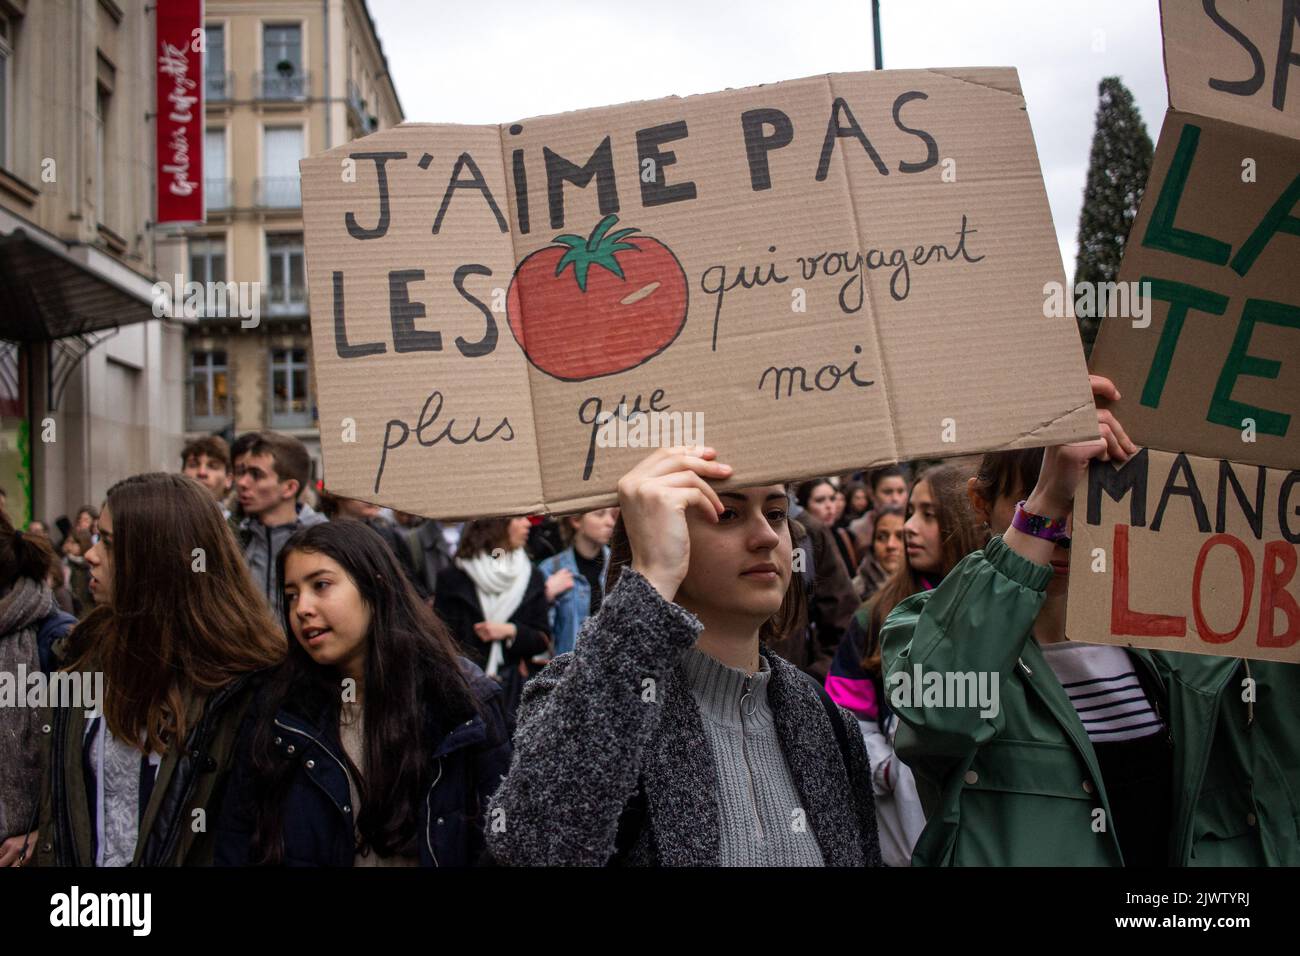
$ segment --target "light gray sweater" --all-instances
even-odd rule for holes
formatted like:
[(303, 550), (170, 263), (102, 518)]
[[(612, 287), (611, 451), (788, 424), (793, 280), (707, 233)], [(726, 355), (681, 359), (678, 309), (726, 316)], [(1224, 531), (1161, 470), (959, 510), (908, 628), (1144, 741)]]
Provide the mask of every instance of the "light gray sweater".
[(693, 647), (683, 654), (680, 662), (699, 710), (717, 772), (720, 819), (719, 865), (727, 866), (823, 866), (824, 862), (781, 747), (767, 693), (772, 671), (767, 661), (760, 657), (760, 670), (752, 676), (739, 669), (730, 667)]

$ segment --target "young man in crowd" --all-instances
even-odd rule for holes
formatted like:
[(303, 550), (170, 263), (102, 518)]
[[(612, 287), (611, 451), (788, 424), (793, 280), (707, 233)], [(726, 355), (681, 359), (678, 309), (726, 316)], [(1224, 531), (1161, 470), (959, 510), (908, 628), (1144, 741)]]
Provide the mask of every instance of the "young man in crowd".
[(298, 500), (310, 477), (311, 461), (306, 447), (295, 437), (268, 431), (247, 434), (238, 438), (234, 448), (234, 484), (243, 518), (239, 524), (240, 544), (256, 585), (265, 595), (272, 610), (279, 621), (281, 588), (276, 576), (276, 559), (288, 538), (299, 529), (326, 521), (325, 517)]
[(874, 534), (874, 522), (877, 513), (892, 508), (901, 508), (905, 511), (907, 506), (909, 477), (908, 469), (902, 465), (888, 465), (871, 470), (869, 474), (868, 483), (872, 505), (864, 514), (849, 523), (848, 530), (859, 555), (866, 555), (871, 551)]
[(230, 513), (225, 503), (233, 484), (232, 465), (229, 447), (222, 437), (212, 435), (197, 439), (186, 445), (182, 452), (182, 474), (196, 480), (210, 491), (222, 508), (223, 514), (229, 519)]
[(452, 565), (463, 525), (459, 523), (444, 523), (440, 521), (402, 513), (397, 514), (398, 523), (403, 527), (412, 558), (412, 564), (423, 585), (425, 591), (431, 598), (435, 592), (437, 576), (440, 571)]

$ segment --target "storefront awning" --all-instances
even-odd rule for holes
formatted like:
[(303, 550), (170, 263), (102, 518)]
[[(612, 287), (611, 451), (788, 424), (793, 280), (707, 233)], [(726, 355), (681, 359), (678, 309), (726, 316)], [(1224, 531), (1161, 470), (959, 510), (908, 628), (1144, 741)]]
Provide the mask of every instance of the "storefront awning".
[(0, 339), (21, 342), (45, 341), (110, 329), (154, 318), (147, 280), (89, 246), (68, 247), (63, 243), (34, 229), (19, 228), (0, 236)]

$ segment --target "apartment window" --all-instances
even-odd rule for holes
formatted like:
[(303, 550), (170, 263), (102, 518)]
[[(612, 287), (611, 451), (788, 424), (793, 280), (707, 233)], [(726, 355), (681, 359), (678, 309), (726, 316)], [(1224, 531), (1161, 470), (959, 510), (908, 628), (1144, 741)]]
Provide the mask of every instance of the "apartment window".
[[(20, 343), (0, 339), (0, 416), (26, 419), (26, 414), (24, 397), (26, 393), (24, 388), (23, 365)], [(1, 446), (0, 453), (4, 450)]]
[(223, 24), (205, 25), (205, 96), (210, 101), (220, 101), (229, 99), (231, 95), (229, 76), (226, 70), (225, 43), (225, 32)]
[(306, 348), (277, 348), (271, 350), (271, 427), (309, 427), (312, 423), (312, 410), (308, 387), (308, 368)]
[(267, 24), (263, 29), (263, 59), (262, 92), (264, 98), (296, 98), (304, 96), (306, 91), (302, 54), (301, 26), (296, 24), (280, 25)]
[(231, 193), (231, 181), (226, 174), (226, 132), (224, 128), (205, 129), (204, 148), (205, 203), (208, 210), (221, 210), (230, 209), (233, 205)]
[(189, 242), (189, 254), (190, 280), (200, 283), (219, 282), (226, 282), (226, 246), (223, 238), (191, 238)]
[(301, 204), (299, 162), (303, 157), (303, 130), (301, 126), (289, 127), (269, 127), (264, 130), (263, 151), (263, 177), (259, 185), (258, 204), (265, 207), (280, 208), (298, 208)]
[(95, 192), (96, 214), (99, 224), (110, 225), (110, 219), (106, 208), (107, 160), (111, 93), (103, 85), (97, 86), (95, 133)]
[(9, 154), (11, 138), (11, 88), (13, 81), (13, 68), (12, 29), (8, 19), (0, 14), (0, 167), (10, 166)]
[(268, 260), (268, 271), (267, 311), (273, 315), (300, 315), (306, 313), (307, 297), (305, 282), (303, 241), (301, 234), (271, 235), (267, 236)]
[(195, 350), (191, 352), (190, 373), (190, 418), (189, 427), (193, 430), (219, 430), (231, 421), (231, 407), (227, 359), (225, 350)]

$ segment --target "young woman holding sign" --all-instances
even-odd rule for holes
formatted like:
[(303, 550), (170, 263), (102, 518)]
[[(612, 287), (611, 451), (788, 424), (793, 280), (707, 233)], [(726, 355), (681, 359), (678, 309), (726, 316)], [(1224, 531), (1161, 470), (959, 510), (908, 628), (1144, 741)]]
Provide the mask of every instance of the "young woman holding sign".
[(787, 488), (781, 484), (719, 492), (709, 483), (732, 474), (709, 447), (656, 450), (619, 482), (620, 519), (613, 538), (607, 595), (599, 613), (586, 621), (574, 652), (558, 657), (524, 689), (511, 769), (489, 808), (488, 849), (498, 862), (510, 864), (771, 865), (876, 865), (880, 864), (867, 753), (851, 716), (837, 708), (812, 680), (764, 647), (764, 641), (785, 633), (802, 612), (803, 587), (793, 571)]
[[(1065, 602), (1071, 555), (1067, 549), (1074, 490), (1094, 456), (1125, 460), (1137, 450), (1109, 411), (1098, 411), (1101, 439), (1044, 450), (989, 454), (971, 488), (971, 503), (995, 533), (986, 547), (963, 560), (935, 589), (904, 601), (886, 621), (883, 635), (887, 685), (919, 669), (946, 677), (991, 673), (1000, 679), (999, 713), (988, 717), (976, 706), (922, 706), (919, 698), (894, 707), (909, 731), (898, 735), (897, 752), (914, 769), (929, 822), (917, 845), (912, 862), (930, 865), (1247, 865), (1300, 863), (1300, 750), (1295, 731), (1300, 714), (1300, 666), (1087, 644), (1088, 634), (1065, 634)], [(1093, 377), (1094, 394), (1105, 401), (1120, 397), (1111, 381)], [(1244, 677), (1253, 678), (1253, 701), (1243, 702)]]

